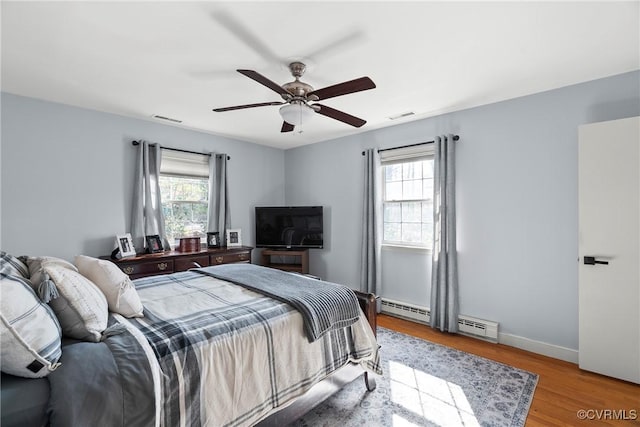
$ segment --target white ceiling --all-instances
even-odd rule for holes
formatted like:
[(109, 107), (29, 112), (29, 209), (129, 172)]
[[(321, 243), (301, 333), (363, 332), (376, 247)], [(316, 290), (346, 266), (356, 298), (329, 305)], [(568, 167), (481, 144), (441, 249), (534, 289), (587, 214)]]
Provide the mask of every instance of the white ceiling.
[[(640, 2), (303, 2), (2, 2), (2, 91), (148, 120), (159, 115), (183, 120), (179, 126), (281, 148), (298, 146), (626, 72), (640, 68)], [(317, 114), (302, 132), (280, 133), (282, 122), (276, 105), (216, 114), (212, 108), (281, 100), (276, 93), (235, 71), (239, 68), (253, 70), (280, 84), (293, 80), (285, 64), (298, 59), (309, 65), (302, 79), (316, 89), (367, 75), (378, 85), (376, 89), (329, 99), (322, 103), (367, 120), (367, 124), (359, 129)], [(389, 117), (413, 111), (413, 116), (391, 121)]]

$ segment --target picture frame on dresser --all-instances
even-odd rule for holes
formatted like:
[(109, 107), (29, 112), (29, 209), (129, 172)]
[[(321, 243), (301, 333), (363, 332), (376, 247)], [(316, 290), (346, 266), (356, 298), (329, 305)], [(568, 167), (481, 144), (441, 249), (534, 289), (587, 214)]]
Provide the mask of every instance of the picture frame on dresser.
[(147, 245), (147, 253), (156, 253), (163, 252), (164, 250), (163, 246), (162, 241), (159, 235), (149, 235), (145, 237)]
[(229, 247), (238, 247), (242, 246), (241, 229), (229, 229), (227, 230), (226, 231), (226, 246)]
[(219, 232), (207, 232), (207, 247), (210, 248), (220, 248)]
[(116, 235), (116, 243), (121, 257), (131, 257), (136, 255), (136, 251), (133, 242), (132, 237), (130, 233), (120, 235)]

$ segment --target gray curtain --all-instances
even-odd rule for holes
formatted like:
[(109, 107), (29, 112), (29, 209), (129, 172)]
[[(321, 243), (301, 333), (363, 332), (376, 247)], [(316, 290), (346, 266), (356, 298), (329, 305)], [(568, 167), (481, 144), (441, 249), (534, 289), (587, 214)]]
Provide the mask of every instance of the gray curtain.
[(434, 237), (432, 257), (432, 271), (430, 312), (430, 323), (432, 327), (445, 331), (453, 333), (458, 331), (458, 292), (457, 269), (455, 195), (455, 145), (452, 134), (439, 136), (434, 139), (435, 148), (434, 161), (434, 200), (433, 204), (434, 218)]
[(364, 153), (364, 192), (363, 203), (362, 226), (361, 264), (360, 287), (361, 291), (375, 294), (379, 293), (381, 284), (381, 267), (380, 263), (381, 239), (381, 226), (382, 222), (381, 213), (381, 208), (380, 187), (381, 183), (380, 168), (380, 161), (377, 149), (367, 149)]
[(169, 249), (170, 245), (166, 236), (162, 208), (159, 181), (159, 176), (161, 160), (161, 149), (159, 145), (150, 143), (146, 141), (141, 141), (137, 147), (137, 160), (134, 179), (133, 201), (131, 227), (131, 233), (134, 245), (138, 253), (143, 252), (146, 245), (145, 235), (159, 235), (165, 248)]
[(208, 223), (207, 230), (213, 232), (219, 232), (219, 239), (221, 246), (226, 246), (226, 229), (231, 228), (230, 211), (228, 199), (227, 168), (227, 154), (216, 154), (212, 153), (209, 160), (209, 195), (208, 218)]

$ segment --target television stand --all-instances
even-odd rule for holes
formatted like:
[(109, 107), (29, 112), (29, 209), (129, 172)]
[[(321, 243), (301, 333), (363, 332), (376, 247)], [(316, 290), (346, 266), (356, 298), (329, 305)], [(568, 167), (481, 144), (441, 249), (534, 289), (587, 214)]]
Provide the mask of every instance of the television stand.
[[(261, 255), (261, 264), (264, 266), (282, 270), (304, 274), (309, 274), (309, 262), (308, 249), (301, 250), (263, 249)], [(294, 262), (272, 262), (272, 256), (287, 257), (295, 257)]]

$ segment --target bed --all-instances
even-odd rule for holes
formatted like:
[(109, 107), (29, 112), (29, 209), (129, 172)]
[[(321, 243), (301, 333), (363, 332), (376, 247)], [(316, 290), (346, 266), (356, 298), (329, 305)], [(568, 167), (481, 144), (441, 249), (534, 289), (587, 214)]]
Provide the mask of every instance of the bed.
[(375, 333), (361, 308), (375, 316), (373, 295), (358, 297), (346, 287), (251, 264), (229, 264), (134, 280), (133, 285), (144, 309), (142, 317), (127, 317), (111, 311), (98, 342), (67, 338), (62, 338), (59, 365), (44, 378), (26, 379), (2, 373), (2, 426), (29, 425), (216, 426), (283, 425), (296, 419), (344, 385), (358, 377), (364, 377), (363, 387), (373, 391), (375, 374), (381, 374)]

